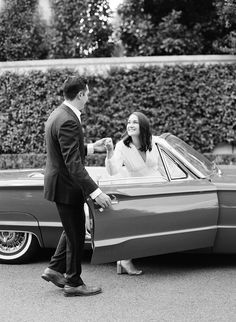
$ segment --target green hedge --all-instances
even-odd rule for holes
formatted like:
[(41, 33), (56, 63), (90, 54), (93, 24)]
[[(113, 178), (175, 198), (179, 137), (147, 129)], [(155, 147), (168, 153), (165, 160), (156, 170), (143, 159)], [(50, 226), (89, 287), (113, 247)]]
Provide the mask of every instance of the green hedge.
[[(236, 119), (235, 107), (236, 103), (236, 65), (192, 65), (187, 65), (156, 67), (138, 67), (130, 70), (122, 69), (112, 69), (107, 76), (103, 75), (88, 76), (90, 87), (90, 97), (83, 120), (87, 143), (106, 136), (111, 136), (115, 141), (119, 140), (125, 129), (126, 119), (131, 112), (137, 110), (144, 112), (149, 118), (153, 127), (154, 134), (160, 134), (164, 132), (171, 132), (204, 153), (210, 153), (217, 144), (223, 142), (235, 143), (236, 138), (233, 126)], [(49, 70), (45, 73), (36, 71), (25, 74), (7, 73), (0, 75), (0, 144), (0, 154), (19, 154), (32, 153), (45, 154), (44, 129), (44, 124), (50, 112), (62, 102), (63, 98), (61, 86), (67, 75), (73, 74), (73, 70), (63, 69), (61, 70)]]
[[(45, 168), (46, 162), (46, 154), (37, 154), (32, 153), (28, 154), (2, 154), (0, 158), (0, 169), (10, 169), (37, 168)], [(86, 158), (86, 166), (104, 166), (106, 154), (95, 154), (87, 157)]]
[[(30, 169), (36, 168), (40, 168), (44, 169), (46, 162), (46, 154), (2, 154), (0, 160), (0, 169), (15, 169), (32, 168)], [(236, 164), (236, 155), (218, 155), (206, 154), (206, 157), (212, 161), (214, 160), (217, 164), (222, 165), (232, 165)], [(86, 158), (86, 166), (104, 166), (106, 154), (96, 154)]]

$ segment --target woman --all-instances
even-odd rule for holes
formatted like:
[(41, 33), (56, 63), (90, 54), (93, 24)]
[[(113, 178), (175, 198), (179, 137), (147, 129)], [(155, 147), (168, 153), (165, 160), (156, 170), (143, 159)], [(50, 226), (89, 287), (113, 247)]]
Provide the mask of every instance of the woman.
[[(133, 112), (129, 117), (127, 122), (126, 133), (123, 139), (117, 143), (114, 150), (113, 144), (111, 139), (107, 139), (105, 142), (105, 146), (107, 151), (107, 156), (105, 161), (106, 169), (110, 175), (115, 175), (122, 171), (122, 167), (125, 166), (128, 175), (133, 177), (148, 176), (157, 176), (162, 174), (158, 171), (159, 165), (159, 153), (155, 143), (155, 139), (152, 135), (149, 122), (146, 116), (140, 112)], [(130, 275), (138, 275), (142, 274), (142, 270), (137, 270), (131, 260), (122, 260), (117, 262), (117, 273), (119, 274), (126, 273)]]

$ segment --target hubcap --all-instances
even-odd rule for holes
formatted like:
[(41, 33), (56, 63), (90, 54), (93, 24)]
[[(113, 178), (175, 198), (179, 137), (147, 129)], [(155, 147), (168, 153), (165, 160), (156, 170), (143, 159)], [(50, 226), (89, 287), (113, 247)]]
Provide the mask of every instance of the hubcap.
[(20, 250), (24, 245), (27, 239), (27, 233), (21, 232), (1, 231), (0, 232), (0, 252), (7, 254), (11, 254), (16, 252)]

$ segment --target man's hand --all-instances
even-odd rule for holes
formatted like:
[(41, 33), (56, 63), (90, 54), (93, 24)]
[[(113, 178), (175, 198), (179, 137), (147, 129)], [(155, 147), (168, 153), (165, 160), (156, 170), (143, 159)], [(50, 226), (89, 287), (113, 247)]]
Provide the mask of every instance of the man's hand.
[(97, 141), (93, 143), (94, 151), (95, 152), (101, 153), (105, 152), (104, 153), (106, 152), (105, 143), (108, 138), (101, 138), (103, 139), (97, 140)]
[(106, 208), (111, 206), (111, 200), (109, 196), (104, 193), (102, 193), (98, 195), (95, 199), (96, 203), (103, 208)]

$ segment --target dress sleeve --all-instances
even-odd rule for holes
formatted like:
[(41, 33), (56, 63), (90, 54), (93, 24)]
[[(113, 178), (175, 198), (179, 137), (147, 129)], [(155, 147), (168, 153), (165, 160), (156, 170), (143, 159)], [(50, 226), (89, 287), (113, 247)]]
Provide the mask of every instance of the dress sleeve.
[(122, 150), (123, 148), (123, 143), (124, 142), (120, 141), (116, 144), (116, 146), (114, 150), (113, 155), (109, 160), (106, 156), (105, 163), (106, 169), (109, 174), (110, 175), (112, 176), (118, 174), (120, 170), (121, 171), (124, 161)]
[(153, 134), (152, 139), (153, 143), (157, 143), (158, 141), (158, 136), (154, 136)]

